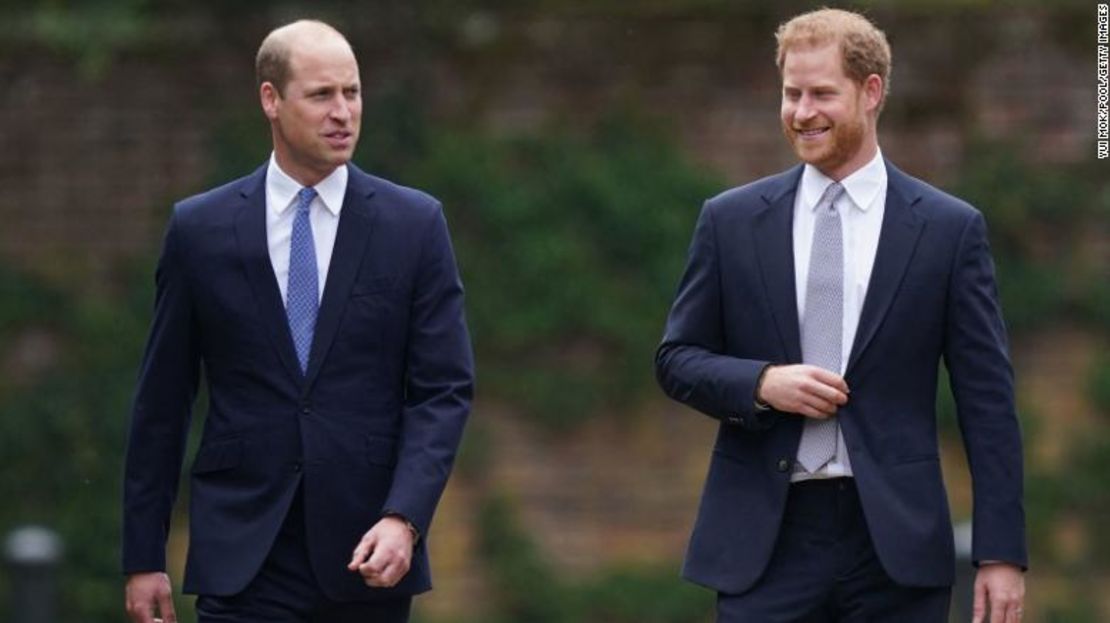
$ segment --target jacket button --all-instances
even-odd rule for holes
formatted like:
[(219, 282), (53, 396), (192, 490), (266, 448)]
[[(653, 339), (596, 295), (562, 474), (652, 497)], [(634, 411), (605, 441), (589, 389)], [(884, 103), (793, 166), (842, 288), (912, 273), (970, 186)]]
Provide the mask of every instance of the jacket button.
[(302, 466), (301, 462), (298, 461), (293, 464), (292, 468), (293, 472), (299, 472), (302, 470)]
[(787, 459), (783, 458), (778, 461), (777, 466), (777, 471), (784, 473), (788, 471), (790, 467), (790, 463)]
[(728, 416), (727, 421), (731, 424), (739, 424), (741, 421), (739, 417), (735, 416)]

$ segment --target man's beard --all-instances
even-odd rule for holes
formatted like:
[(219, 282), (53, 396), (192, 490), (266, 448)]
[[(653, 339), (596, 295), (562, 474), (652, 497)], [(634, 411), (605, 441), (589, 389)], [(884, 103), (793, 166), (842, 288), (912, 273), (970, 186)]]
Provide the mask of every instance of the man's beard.
[(804, 149), (805, 141), (800, 136), (799, 132), (784, 123), (783, 127), (784, 133), (798, 157), (803, 161), (817, 168), (823, 172), (831, 172), (853, 158), (860, 150), (863, 143), (865, 131), (865, 123), (861, 120), (854, 120), (831, 125), (827, 133), (831, 135), (824, 138), (829, 141), (817, 151), (810, 149)]

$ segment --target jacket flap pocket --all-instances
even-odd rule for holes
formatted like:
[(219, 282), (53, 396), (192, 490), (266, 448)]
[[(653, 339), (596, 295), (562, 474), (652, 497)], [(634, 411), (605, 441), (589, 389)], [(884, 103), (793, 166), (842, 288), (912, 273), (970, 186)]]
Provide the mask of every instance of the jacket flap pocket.
[(242, 442), (239, 438), (209, 443), (201, 447), (194, 461), (191, 473), (196, 474), (210, 473), (228, 469), (238, 466), (242, 460)]

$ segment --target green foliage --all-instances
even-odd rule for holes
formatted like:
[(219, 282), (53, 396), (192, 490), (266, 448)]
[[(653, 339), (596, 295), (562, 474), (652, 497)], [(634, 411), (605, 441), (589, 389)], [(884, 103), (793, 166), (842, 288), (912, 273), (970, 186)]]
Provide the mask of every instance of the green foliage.
[(1018, 144), (993, 142), (973, 144), (969, 150), (963, 175), (955, 192), (983, 211), (989, 227), (1003, 308), (1011, 330), (1018, 332), (1037, 329), (1053, 322), (1068, 319), (1104, 326), (1109, 315), (1110, 283), (1099, 277), (1105, 270), (1088, 251), (1094, 243), (1090, 234), (1097, 231), (1110, 211), (1110, 194), (1104, 181), (1105, 175), (1089, 163), (1053, 167), (1035, 166), (1021, 156), (1030, 152)]
[[(1105, 589), (1101, 582), (1110, 567), (1110, 533), (1106, 531), (1105, 518), (1110, 516), (1110, 495), (1106, 494), (1105, 475), (1110, 468), (1110, 436), (1106, 427), (1074, 439), (1070, 445), (1066, 464), (1051, 473), (1033, 469), (1027, 479), (1026, 500), (1031, 552), (1035, 564), (1067, 578), (1072, 601), (1066, 604), (1056, 603), (1048, 610), (1054, 614), (1044, 620), (1059, 621), (1087, 621), (1104, 620), (1094, 615), (1095, 607), (1089, 596)], [(1064, 548), (1058, 547), (1062, 530), (1067, 541), (1079, 544)]]
[(443, 200), (451, 220), (459, 259), (469, 291), (468, 309), (486, 389), (524, 407), (551, 425), (569, 428), (601, 407), (627, 403), (651, 385), (650, 363), (681, 266), (690, 231), (701, 201), (719, 187), (683, 161), (671, 144), (628, 122), (610, 121), (587, 136), (556, 130), (533, 136), (498, 139), (467, 132), (447, 132), (430, 135), (425, 156), (414, 164), (407, 177)]
[(938, 389), (936, 405), (938, 424), (938, 429), (942, 435), (953, 438), (959, 434), (955, 399), (951, 389), (950, 380), (946, 367), (942, 364), (939, 369), (937, 385)]
[(3, 337), (17, 340), (31, 331), (44, 333), (60, 344), (56, 358), (30, 379), (0, 391), (0, 487), (0, 534), (20, 525), (34, 522), (58, 531), (67, 545), (61, 583), (66, 620), (119, 620), (122, 584), (118, 566), (119, 486), (126, 426), (126, 413), (148, 314), (147, 310), (115, 302), (82, 299), (13, 275), (1, 274)]
[(1091, 401), (1097, 411), (1105, 417), (1110, 415), (1110, 357), (1104, 348), (1093, 363), (1089, 374), (1088, 389)]
[(487, 501), (480, 514), (480, 548), (493, 584), (498, 614), (497, 623), (700, 623), (708, 621), (713, 602), (712, 593), (683, 583), (674, 569), (612, 569), (581, 582), (569, 581), (555, 571), (543, 558), (535, 544), (518, 522), (508, 500), (499, 498)]
[(583, 602), (586, 606), (587, 618), (579, 620), (600, 621), (608, 623), (702, 623), (710, 621), (709, 614), (713, 608), (713, 593), (683, 583), (674, 569), (640, 569), (627, 568), (608, 571), (579, 590)]
[(560, 579), (549, 566), (536, 546), (518, 524), (509, 502), (504, 499), (493, 499), (486, 503), (480, 514), (480, 549), (489, 568), (500, 612), (504, 617), (504, 622), (557, 623), (570, 620), (573, 615), (572, 606), (564, 595), (565, 590)]
[[(1097, 623), (1105, 620), (1098, 613), (1093, 599), (1082, 597), (1064, 604), (1055, 604), (1045, 609), (1044, 620), (1049, 623)], [(1098, 594), (1103, 588), (1094, 581), (1089, 580), (1082, 583), (1084, 589), (1091, 591), (1085, 594)]]
[(79, 72), (86, 78), (100, 77), (109, 69), (119, 53), (142, 41), (148, 40), (150, 23), (145, 16), (150, 0), (85, 1), (73, 7), (57, 2), (41, 2), (29, 8), (18, 19), (24, 27), (12, 33), (14, 37), (33, 41), (75, 60)]

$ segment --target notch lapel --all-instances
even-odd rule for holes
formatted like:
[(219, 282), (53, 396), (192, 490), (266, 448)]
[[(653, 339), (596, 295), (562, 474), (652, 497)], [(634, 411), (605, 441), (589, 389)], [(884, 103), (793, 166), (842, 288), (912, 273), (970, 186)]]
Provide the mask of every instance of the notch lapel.
[(306, 375), (306, 391), (311, 387), (333, 342), (345, 309), (369, 239), (376, 208), (371, 198), (374, 192), (367, 175), (352, 165), (348, 165), (349, 169), (348, 185), (341, 210), (336, 237), (318, 317)]
[(914, 252), (925, 222), (917, 214), (913, 206), (921, 197), (913, 189), (910, 178), (886, 161), (888, 175), (888, 188), (879, 242), (865, 299), (845, 375), (851, 372), (877, 332), (900, 286)]
[(755, 217), (753, 230), (756, 256), (765, 293), (782, 345), (786, 364), (801, 362), (800, 333), (797, 309), (793, 247), (793, 218), (795, 194), (803, 168), (799, 166), (783, 174), (777, 188), (772, 188), (762, 197), (768, 204)]
[(235, 232), (241, 260), (248, 280), (255, 296), (261, 322), (269, 333), (280, 360), (297, 384), (302, 383), (302, 375), (296, 356), (280, 291), (269, 255), (266, 226), (266, 204), (265, 189), (266, 169), (265, 165), (245, 181), (240, 192), (242, 201), (235, 218)]

